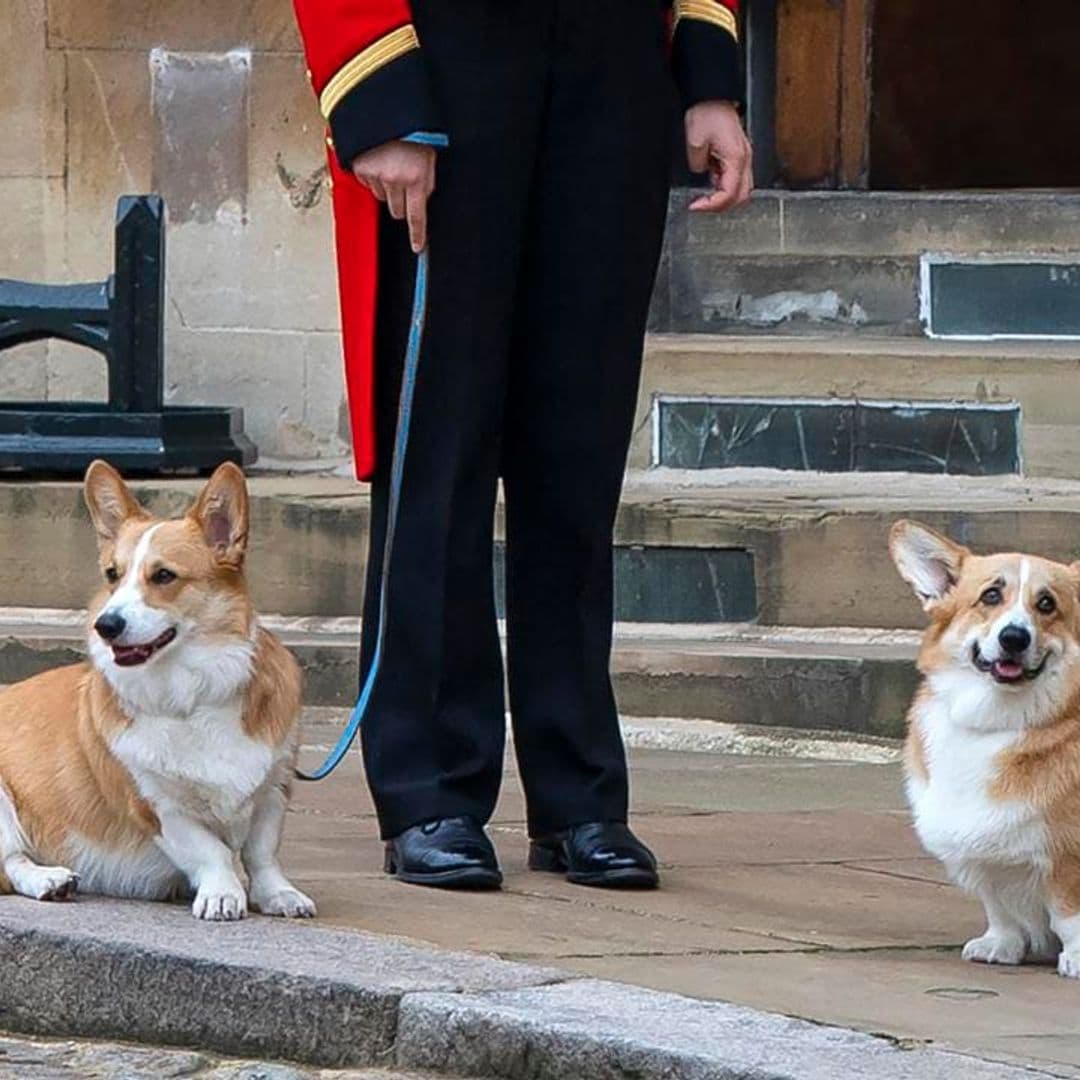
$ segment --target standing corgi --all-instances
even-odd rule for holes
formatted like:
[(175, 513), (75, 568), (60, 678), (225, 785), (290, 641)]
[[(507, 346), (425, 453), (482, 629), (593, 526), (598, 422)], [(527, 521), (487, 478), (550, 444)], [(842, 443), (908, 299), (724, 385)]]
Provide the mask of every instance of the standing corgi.
[[(243, 574), (248, 528), (248, 497), (243, 473), (231, 464), (218, 468), (185, 518), (158, 521), (139, 505), (114, 468), (96, 461), (85, 475), (85, 497), (98, 538), (103, 588), (90, 605), (89, 662), (54, 670), (0, 691), (0, 890), (43, 900), (65, 898), (79, 889), (109, 896), (157, 899), (193, 893), (193, 915), (205, 920), (237, 920), (251, 907), (266, 914), (310, 918), (315, 905), (284, 876), (277, 857), (294, 765), (301, 700), (299, 668), (292, 656), (256, 619)], [(247, 888), (238, 873), (238, 858), (247, 874)]]
[(890, 551), (903, 578), (914, 588), (930, 618), (918, 661), (925, 680), (911, 708), (906, 756), (907, 789), (918, 834), (927, 850), (943, 862), (953, 880), (979, 898), (985, 908), (988, 930), (963, 948), (964, 959), (998, 965), (1056, 961), (1060, 974), (1080, 978), (1080, 563), (1071, 566), (1017, 553), (980, 557), (919, 524), (901, 521), (892, 529)]

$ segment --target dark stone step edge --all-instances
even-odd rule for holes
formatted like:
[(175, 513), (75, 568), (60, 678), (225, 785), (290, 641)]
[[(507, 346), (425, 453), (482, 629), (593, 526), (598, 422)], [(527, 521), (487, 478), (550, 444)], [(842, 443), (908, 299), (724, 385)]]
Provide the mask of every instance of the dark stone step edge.
[[(726, 652), (723, 642), (703, 657), (700, 650), (680, 655), (678, 646), (666, 642), (655, 650), (664, 662), (652, 668), (649, 649), (636, 644), (623, 649), (616, 648), (613, 676), (619, 708), (623, 715), (710, 720), (734, 724), (826, 731), (895, 738), (903, 736), (905, 712), (919, 681), (912, 658), (905, 655), (868, 657), (801, 654), (750, 655)], [(348, 707), (354, 703), (358, 684), (358, 650), (351, 641), (333, 644), (289, 643), (304, 669), (306, 705)], [(0, 638), (0, 683), (15, 682), (60, 665), (80, 662), (84, 657), (80, 638)]]

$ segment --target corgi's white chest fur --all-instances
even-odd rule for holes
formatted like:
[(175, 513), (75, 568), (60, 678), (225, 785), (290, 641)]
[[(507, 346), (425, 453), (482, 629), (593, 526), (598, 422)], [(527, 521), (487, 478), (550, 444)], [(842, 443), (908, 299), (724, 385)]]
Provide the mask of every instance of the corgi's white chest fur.
[(199, 707), (186, 717), (139, 715), (112, 742), (112, 751), (130, 772), (140, 793), (158, 813), (179, 810), (210, 828), (235, 850), (241, 845), (249, 824), (255, 795), (265, 786), (282, 757), (282, 751), (251, 738), (243, 731), (242, 716), (243, 701), (239, 696), (226, 704)]
[(1048, 834), (1042, 814), (1027, 802), (997, 798), (991, 791), (999, 773), (1001, 756), (1022, 738), (1020, 731), (989, 729), (971, 724), (962, 700), (939, 691), (924, 701), (919, 710), (919, 722), (929, 778), (908, 775), (907, 790), (917, 832), (926, 849), (945, 863), (956, 876), (971, 864), (1043, 868), (1048, 865)]

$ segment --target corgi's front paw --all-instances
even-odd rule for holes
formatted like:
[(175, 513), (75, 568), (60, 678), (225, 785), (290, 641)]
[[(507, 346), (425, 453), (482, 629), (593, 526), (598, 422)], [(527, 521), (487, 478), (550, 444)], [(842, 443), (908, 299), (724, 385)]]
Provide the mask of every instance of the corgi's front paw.
[(1027, 952), (1027, 942), (1021, 934), (989, 933), (968, 942), (963, 949), (962, 956), (964, 960), (980, 963), (1004, 965), (1018, 965), (1022, 963)]
[(238, 880), (207, 882), (198, 889), (192, 908), (192, 913), (196, 919), (210, 921), (236, 921), (244, 918), (247, 913), (247, 900), (244, 890)]
[(1060, 953), (1058, 960), (1058, 971), (1061, 976), (1076, 979), (1080, 978), (1080, 950), (1074, 949), (1072, 950), (1065, 950)]
[(79, 880), (78, 875), (66, 867), (46, 867), (29, 864), (16, 875), (12, 874), (12, 883), (17, 892), (33, 899), (48, 901), (57, 901), (71, 899), (76, 894)]
[(291, 918), (313, 918), (316, 914), (316, 904), (306, 895), (292, 886), (270, 894), (258, 895), (252, 893), (252, 907), (264, 915)]

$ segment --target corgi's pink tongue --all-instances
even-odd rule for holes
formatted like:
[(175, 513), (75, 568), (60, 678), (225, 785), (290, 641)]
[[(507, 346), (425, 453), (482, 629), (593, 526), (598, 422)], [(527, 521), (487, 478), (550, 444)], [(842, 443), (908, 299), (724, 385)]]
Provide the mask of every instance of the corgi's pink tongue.
[(175, 629), (170, 628), (152, 642), (140, 645), (131, 646), (113, 645), (114, 662), (120, 667), (135, 666), (144, 663), (160, 649), (171, 643), (176, 636)]
[(1013, 682), (1018, 681), (1024, 677), (1024, 669), (1022, 664), (1014, 661), (1000, 660), (993, 664), (992, 669), (994, 676), (999, 680), (1005, 682)]
[(148, 660), (155, 650), (154, 646), (150, 645), (129, 647), (113, 647), (114, 661), (121, 666), (133, 666), (143, 663)]

